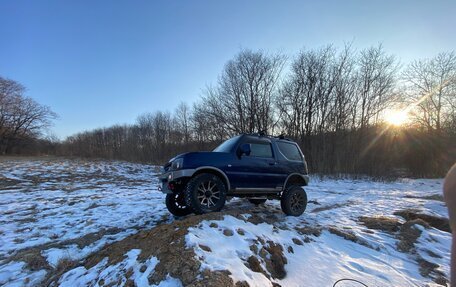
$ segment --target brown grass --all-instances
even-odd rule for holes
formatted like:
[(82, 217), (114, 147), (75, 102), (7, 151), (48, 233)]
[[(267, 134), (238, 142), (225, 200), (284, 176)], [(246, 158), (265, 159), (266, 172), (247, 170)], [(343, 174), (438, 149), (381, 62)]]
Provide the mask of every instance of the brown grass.
[(306, 226), (304, 227), (296, 227), (294, 228), (299, 234), (304, 235), (312, 235), (316, 237), (318, 237), (321, 235), (322, 229), (320, 226)]
[(41, 254), (41, 249), (37, 248), (30, 248), (28, 249), (22, 250), (21, 252), (8, 258), (7, 262), (16, 261), (22, 261), (26, 263), (28, 268), (32, 271), (36, 271), (44, 269), (46, 270), (50, 270), (51, 268), (47, 261)]
[(399, 229), (401, 224), (399, 222), (396, 218), (384, 217), (383, 216), (373, 217), (372, 217), (363, 216), (359, 218), (359, 220), (363, 225), (370, 229), (385, 231), (385, 232), (392, 233), (397, 232)]
[(406, 198), (411, 198), (422, 199), (429, 200), (444, 201), (443, 195), (441, 194), (431, 194), (433, 195), (423, 196), (419, 196), (409, 195), (403, 196)]
[(433, 227), (442, 231), (448, 232), (451, 233), (451, 229), (449, 224), (449, 220), (446, 218), (431, 215), (427, 214), (421, 213), (417, 210), (411, 209), (406, 209), (408, 210), (403, 210), (395, 212), (394, 215), (397, 215), (402, 217), (406, 220), (408, 221), (418, 219), (420, 219), (428, 224)]
[(283, 255), (283, 249), (282, 245), (275, 243), (269, 240), (266, 245), (261, 249), (259, 253), (262, 258), (265, 262), (267, 271), (271, 274), (272, 278), (282, 279), (286, 276), (286, 272), (284, 267), (287, 262), (287, 258)]
[(422, 258), (418, 258), (419, 270), (420, 274), (424, 277), (432, 278), (434, 282), (438, 284), (443, 286), (447, 286), (447, 283), (450, 281), (446, 278), (444, 273), (437, 269), (440, 266), (436, 264), (428, 261)]
[(397, 237), (400, 240), (397, 244), (398, 250), (402, 252), (411, 252), (412, 249), (414, 249), (416, 241), (420, 236), (422, 232), (421, 231), (421, 230), (416, 227), (415, 224), (423, 225), (424, 226), (428, 226), (427, 223), (419, 219), (415, 219), (415, 220), (408, 221), (401, 226), (400, 231)]
[(325, 211), (330, 210), (337, 208), (345, 207), (352, 204), (353, 203), (349, 201), (349, 202), (342, 203), (338, 203), (330, 205), (319, 207), (316, 208), (311, 211), (313, 213)]

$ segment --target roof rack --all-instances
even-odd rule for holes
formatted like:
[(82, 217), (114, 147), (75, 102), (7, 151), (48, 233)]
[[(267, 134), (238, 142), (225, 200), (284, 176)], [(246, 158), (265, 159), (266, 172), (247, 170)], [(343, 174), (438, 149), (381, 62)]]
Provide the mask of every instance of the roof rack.
[(266, 137), (270, 138), (279, 139), (283, 140), (292, 141), (290, 138), (286, 138), (284, 134), (283, 133), (277, 136), (269, 135), (267, 134), (266, 130), (262, 130), (255, 134), (249, 134), (252, 135), (262, 137)]

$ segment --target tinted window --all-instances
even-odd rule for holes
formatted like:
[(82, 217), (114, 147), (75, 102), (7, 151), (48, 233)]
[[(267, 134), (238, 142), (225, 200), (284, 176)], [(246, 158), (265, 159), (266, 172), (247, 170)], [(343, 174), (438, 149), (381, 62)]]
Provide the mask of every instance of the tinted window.
[(212, 151), (215, 152), (231, 152), (231, 151), (233, 147), (237, 141), (239, 137), (240, 136), (237, 136), (227, 140), (220, 145)]
[(297, 160), (301, 161), (302, 159), (301, 153), (300, 152), (297, 146), (294, 144), (283, 142), (277, 142), (280, 152), (289, 160)]
[(262, 157), (271, 158), (273, 157), (271, 145), (267, 143), (263, 144), (257, 143), (251, 143), (251, 151), (250, 156), (257, 157)]

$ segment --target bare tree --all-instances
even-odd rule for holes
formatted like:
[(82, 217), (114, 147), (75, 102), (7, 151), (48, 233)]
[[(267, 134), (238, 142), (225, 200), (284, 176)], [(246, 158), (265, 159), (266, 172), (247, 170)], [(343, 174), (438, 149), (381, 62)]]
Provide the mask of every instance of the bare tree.
[(207, 104), (208, 112), (229, 134), (234, 134), (246, 132), (252, 133), (261, 130), (271, 131), (274, 123), (273, 114), (273, 102), (278, 90), (278, 81), (285, 62), (285, 57), (281, 55), (267, 55), (261, 51), (255, 52), (248, 50), (243, 50), (232, 60), (227, 63), (219, 79), (217, 86), (208, 88), (203, 101)]
[(14, 81), (0, 77), (0, 150), (2, 154), (6, 154), (13, 143), (18, 140), (28, 138), (35, 138), (40, 136), (44, 129), (50, 126), (52, 120), (56, 118), (56, 115), (49, 107), (41, 105), (32, 99), (24, 96), (25, 88), (20, 84)]
[(408, 100), (410, 104), (416, 107), (413, 111), (416, 120), (427, 129), (440, 131), (443, 125), (454, 126), (456, 101), (456, 56), (453, 51), (448, 53), (441, 53), (432, 59), (418, 60), (411, 63), (403, 73), (407, 86)]
[(191, 112), (189, 107), (187, 103), (183, 102), (181, 102), (176, 109), (174, 117), (179, 133), (183, 135), (183, 140), (185, 144), (188, 144), (190, 140), (191, 134), (191, 123), (190, 125)]
[(380, 113), (392, 103), (397, 95), (394, 91), (398, 66), (394, 56), (386, 54), (381, 44), (376, 47), (372, 47), (361, 51), (358, 62), (359, 68), (358, 72), (359, 80), (359, 95), (360, 123), (361, 129), (372, 123), (378, 123)]

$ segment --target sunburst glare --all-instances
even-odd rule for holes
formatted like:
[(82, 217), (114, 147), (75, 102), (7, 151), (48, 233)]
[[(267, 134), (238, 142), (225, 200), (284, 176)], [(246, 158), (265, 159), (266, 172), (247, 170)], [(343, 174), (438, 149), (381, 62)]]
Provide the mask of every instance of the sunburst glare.
[(408, 110), (390, 110), (385, 113), (385, 121), (391, 125), (397, 126), (401, 126), (405, 124), (409, 119)]

